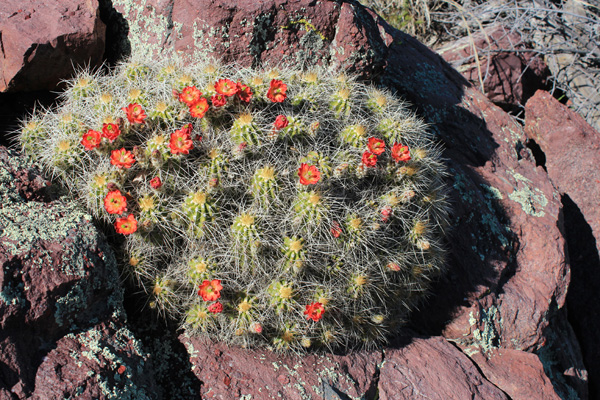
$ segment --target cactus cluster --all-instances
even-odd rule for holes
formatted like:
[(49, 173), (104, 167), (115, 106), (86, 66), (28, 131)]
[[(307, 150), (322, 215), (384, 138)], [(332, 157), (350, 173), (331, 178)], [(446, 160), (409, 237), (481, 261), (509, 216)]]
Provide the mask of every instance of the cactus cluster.
[(440, 154), (424, 124), (389, 92), (357, 82), (353, 77), (320, 70), (251, 70), (205, 61), (193, 63), (168, 60), (145, 63), (130, 61), (105, 74), (84, 72), (68, 83), (59, 108), (37, 112), (24, 122), (19, 140), (24, 153), (37, 161), (97, 218), (123, 237), (124, 272), (147, 290), (150, 304), (179, 319), (191, 335), (201, 335), (246, 346), (269, 346), (280, 351), (376, 345), (398, 329), (443, 266), (442, 240), (447, 214)]

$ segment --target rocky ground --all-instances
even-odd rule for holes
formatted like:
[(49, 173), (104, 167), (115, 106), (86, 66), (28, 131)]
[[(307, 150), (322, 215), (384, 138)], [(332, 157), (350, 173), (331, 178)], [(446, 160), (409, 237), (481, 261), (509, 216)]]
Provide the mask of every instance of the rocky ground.
[[(198, 399), (492, 399), (583, 399), (600, 397), (599, 314), (600, 279), (598, 195), (600, 191), (600, 135), (584, 119), (543, 90), (547, 73), (541, 59), (526, 80), (505, 79), (520, 74), (532, 58), (500, 53), (485, 96), (469, 82), (474, 72), (466, 67), (459, 73), (449, 63), (470, 51), (459, 43), (441, 56), (354, 1), (276, 0), (263, 1), (190, 0), (66, 0), (56, 7), (32, 0), (0, 3), (0, 115), (5, 143), (19, 116), (38, 99), (50, 105), (55, 97), (42, 90), (53, 89), (80, 64), (113, 61), (130, 52), (156, 57), (170, 50), (200, 56), (213, 55), (244, 66), (326, 63), (388, 87), (412, 104), (414, 111), (427, 121), (445, 152), (452, 207), (447, 274), (435, 284), (429, 299), (385, 349), (282, 357), (267, 351), (234, 348), (189, 337), (143, 307), (144, 297), (120, 285), (117, 259), (106, 237), (75, 204), (62, 198), (57, 190), (14, 150), (0, 149), (0, 399)], [(515, 99), (525, 104), (524, 123), (518, 122), (500, 107)], [(494, 27), (491, 36), (504, 28)]]

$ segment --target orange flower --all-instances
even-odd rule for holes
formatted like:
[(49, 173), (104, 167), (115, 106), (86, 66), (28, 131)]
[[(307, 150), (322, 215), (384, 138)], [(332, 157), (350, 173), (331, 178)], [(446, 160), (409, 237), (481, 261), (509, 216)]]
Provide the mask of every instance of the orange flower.
[(228, 79), (219, 79), (215, 84), (215, 89), (217, 93), (227, 96), (232, 96), (236, 94), (238, 90), (238, 88), (237, 84), (232, 81)]
[(102, 136), (108, 139), (111, 143), (119, 136), (121, 132), (120, 129), (117, 124), (111, 123), (104, 123), (103, 125), (102, 132)]
[[(186, 86), (178, 96), (179, 101), (191, 106), (199, 101), (200, 101), (202, 94), (199, 89), (194, 86)], [(174, 94), (176, 93), (174, 90)]]
[(273, 79), (270, 84), (270, 87), (267, 94), (267, 98), (273, 102), (282, 102), (286, 99), (287, 95), (286, 96), (287, 85), (280, 80)]
[(244, 102), (249, 103), (251, 100), (253, 93), (251, 89), (251, 88), (246, 85), (241, 83), (242, 82), (237, 82), (237, 93), (240, 100)]
[(202, 297), (204, 301), (216, 301), (220, 296), (220, 290), (222, 290), (221, 280), (215, 279), (211, 281), (205, 279), (199, 287), (198, 295)]
[(207, 310), (212, 313), (221, 313), (223, 310), (223, 306), (220, 302), (216, 302), (208, 306)]
[(150, 180), (150, 186), (155, 189), (157, 189), (161, 187), (162, 186), (162, 182), (158, 176), (156, 176)]
[(401, 161), (405, 162), (411, 160), (410, 151), (408, 147), (409, 146), (404, 146), (400, 143), (394, 143), (391, 150), (391, 154), (396, 163), (400, 161)]
[(315, 165), (309, 165), (303, 162), (298, 170), (298, 175), (300, 179), (300, 183), (303, 185), (315, 184), (319, 181), (320, 177), (320, 172)]
[(221, 94), (216, 94), (211, 97), (211, 101), (214, 107), (220, 107), (225, 105), (227, 100), (226, 101), (226, 96), (225, 96)]
[(324, 311), (324, 305), (318, 302), (315, 302), (309, 305), (306, 305), (306, 309), (304, 313), (305, 314), (307, 319), (311, 319), (316, 322), (322, 318)]
[(374, 138), (376, 137), (372, 137), (368, 139), (368, 148), (370, 152), (376, 155), (378, 155), (382, 154), (385, 150), (385, 143), (382, 139)]
[(191, 129), (191, 124), (189, 124), (171, 134), (169, 145), (172, 154), (189, 154), (189, 152), (193, 147), (193, 142), (190, 135)]
[(274, 126), (276, 130), (280, 130), (288, 126), (289, 122), (286, 116), (282, 115), (278, 115), (274, 123)]
[(106, 210), (109, 214), (121, 214), (126, 211), (127, 201), (125, 197), (121, 194), (119, 190), (114, 190), (109, 192), (105, 198), (104, 202), (104, 206)]
[(363, 154), (362, 158), (362, 162), (365, 166), (370, 167), (375, 167), (377, 162), (377, 156), (374, 154), (367, 151), (366, 150)]
[(117, 232), (121, 234), (128, 235), (133, 233), (137, 231), (137, 222), (133, 214), (129, 214), (127, 218), (118, 218), (115, 223), (115, 228)]
[(81, 143), (86, 149), (87, 150), (91, 150), (99, 146), (101, 142), (102, 136), (102, 134), (98, 131), (92, 130), (90, 129), (84, 134), (82, 138)]
[(205, 114), (209, 107), (208, 102), (205, 98), (200, 98), (200, 100), (190, 106), (189, 109), (190, 115), (195, 118), (202, 118)]
[(120, 168), (130, 168), (135, 161), (133, 153), (123, 148), (112, 151), (110, 160), (111, 164), (116, 166)]
[(338, 222), (337, 221), (333, 221), (332, 226), (330, 230), (332, 234), (335, 238), (337, 238), (341, 235), (342, 231), (342, 230)]
[(134, 103), (122, 108), (122, 110), (126, 113), (129, 123), (134, 124), (142, 124), (147, 116), (144, 110), (140, 104)]

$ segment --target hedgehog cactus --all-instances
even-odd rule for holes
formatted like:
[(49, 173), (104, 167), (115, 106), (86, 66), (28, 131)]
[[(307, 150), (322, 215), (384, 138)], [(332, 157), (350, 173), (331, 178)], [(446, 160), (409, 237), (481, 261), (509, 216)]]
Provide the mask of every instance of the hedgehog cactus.
[(192, 64), (175, 60), (160, 62), (128, 62), (106, 75), (84, 73), (69, 84), (59, 110), (43, 110), (25, 121), (20, 138), (22, 151), (37, 161), (97, 218), (111, 223), (117, 233), (124, 236), (123, 265), (126, 274), (148, 291), (149, 304), (178, 319), (189, 332), (246, 346), (270, 346), (281, 351), (377, 345), (394, 332), (427, 291), (429, 283), (443, 267), (442, 241), (447, 215), (443, 169), (438, 150), (421, 122), (388, 92), (355, 82), (352, 77), (314, 70), (306, 72), (287, 70), (265, 72), (206, 63)]

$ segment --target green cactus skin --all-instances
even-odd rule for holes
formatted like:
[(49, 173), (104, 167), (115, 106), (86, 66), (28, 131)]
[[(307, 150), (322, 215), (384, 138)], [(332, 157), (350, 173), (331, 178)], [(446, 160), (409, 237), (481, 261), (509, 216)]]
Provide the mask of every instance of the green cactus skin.
[[(122, 251), (124, 275), (145, 289), (150, 305), (179, 320), (188, 333), (249, 347), (265, 347), (284, 352), (303, 352), (314, 349), (334, 350), (347, 347), (372, 347), (382, 343), (402, 325), (411, 309), (423, 300), (431, 281), (443, 271), (444, 255), (442, 243), (448, 212), (441, 154), (424, 125), (403, 103), (385, 90), (358, 83), (353, 77), (332, 75), (323, 68), (307, 71), (238, 69), (209, 60), (192, 62), (175, 59), (148, 62), (135, 59), (116, 67), (109, 75), (84, 71), (66, 86), (61, 107), (55, 110), (42, 110), (24, 120), (20, 142), (23, 152), (44, 167), (47, 173), (114, 233), (118, 219), (133, 215), (137, 225), (134, 233), (125, 234)], [(249, 102), (232, 93), (219, 108), (211, 103), (219, 78), (248, 86), (253, 93)], [(87, 130), (101, 131), (104, 123), (116, 123), (122, 132), (113, 142), (103, 138), (99, 146), (87, 151), (81, 143)], [(195, 86), (210, 106), (203, 117), (194, 117), (179, 95), (187, 86)], [(103, 205), (108, 192), (117, 189), (127, 198), (127, 210), (121, 215), (108, 214)], [(112, 151), (125, 148), (136, 159), (129, 169), (110, 162)], [(371, 137), (385, 141), (374, 165), (364, 165)], [(123, 108), (133, 103), (141, 105), (148, 117), (142, 122), (130, 122)], [(268, 94), (271, 82), (287, 84), (287, 99), (274, 103)], [(410, 160), (396, 162), (390, 149), (397, 143), (410, 147)], [(276, 128), (275, 121), (279, 115), (286, 116), (288, 126)], [(190, 123), (191, 129), (185, 138), (172, 136)]]

